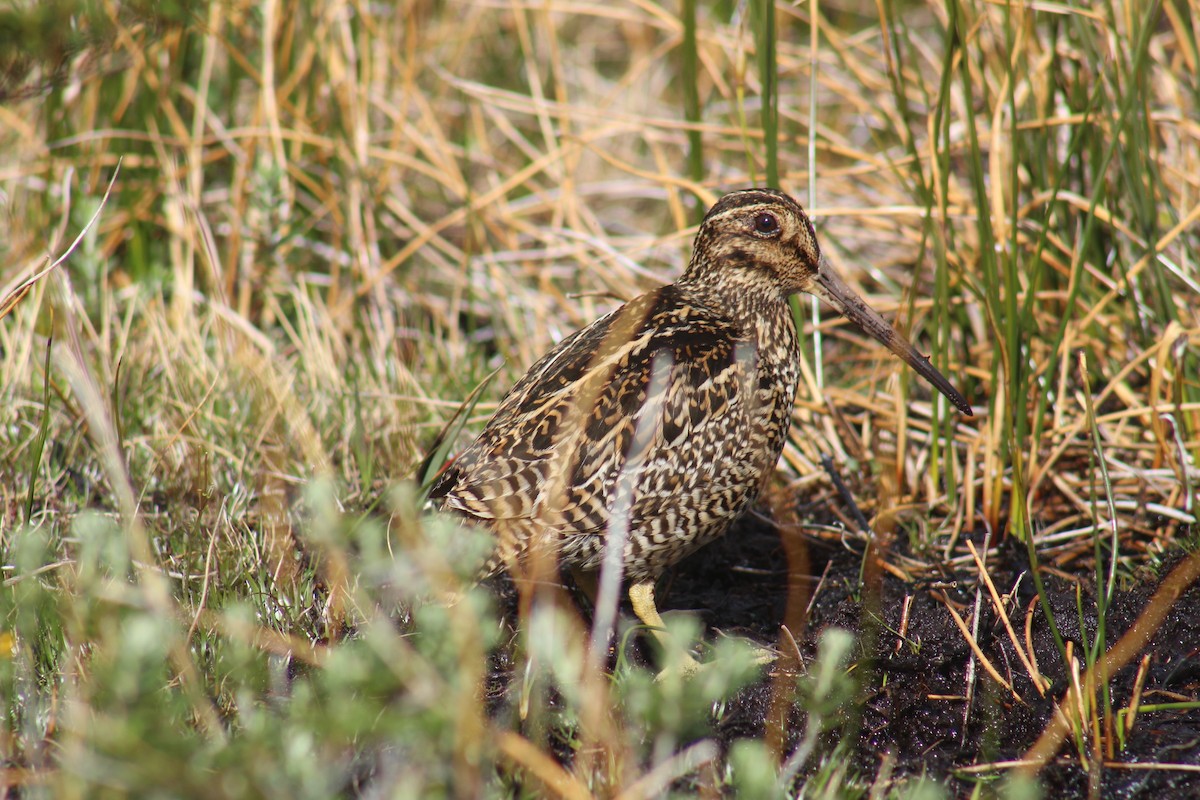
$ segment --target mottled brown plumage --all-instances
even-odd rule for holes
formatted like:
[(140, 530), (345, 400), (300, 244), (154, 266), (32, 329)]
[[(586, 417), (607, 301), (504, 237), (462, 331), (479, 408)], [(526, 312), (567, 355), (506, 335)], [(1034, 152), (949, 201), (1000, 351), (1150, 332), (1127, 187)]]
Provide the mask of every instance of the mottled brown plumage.
[(758, 189), (729, 193), (710, 210), (699, 229), (690, 265), (677, 283), (648, 292), (570, 336), (537, 362), (505, 397), (479, 437), (457, 457), (433, 487), (431, 497), (445, 509), (453, 509), (494, 531), (498, 545), (488, 571), (520, 564), (532, 548), (549, 547), (563, 564), (579, 572), (599, 569), (608, 542), (621, 547), (621, 561), (636, 613), (650, 626), (662, 625), (653, 601), (653, 583), (665, 568), (722, 534), (756, 497), (777, 462), (785, 441), (799, 375), (799, 340), (787, 298), (801, 290), (820, 296), (896, 352), (968, 414), (971, 409), (945, 378), (844, 284), (822, 256), (810, 221), (797, 203), (782, 192)]

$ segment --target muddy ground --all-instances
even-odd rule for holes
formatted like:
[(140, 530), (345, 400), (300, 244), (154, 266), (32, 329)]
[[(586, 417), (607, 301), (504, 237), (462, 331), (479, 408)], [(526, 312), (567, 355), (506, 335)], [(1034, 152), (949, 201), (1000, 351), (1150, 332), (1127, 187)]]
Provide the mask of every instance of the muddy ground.
[[(968, 719), (965, 699), (971, 649), (946, 607), (947, 601), (967, 620), (975, 603), (977, 580), (973, 570), (910, 583), (882, 569), (859, 591), (864, 555), (852, 542), (805, 537), (811, 575), (821, 576), (799, 640), (805, 660), (813, 658), (819, 632), (832, 625), (857, 633), (861, 692), (856, 757), (863, 774), (874, 775), (885, 752), (893, 755), (897, 774), (932, 774), (945, 779), (955, 795), (969, 795), (973, 781), (956, 771), (976, 764), (1020, 759), (1048, 725), (1056, 702), (1068, 688), (1068, 675), (1029, 578), (1025, 547), (1014, 541), (1004, 543), (989, 555), (988, 572), (1002, 595), (1017, 587), (1009, 616), (1022, 642), (1027, 608), (1035, 603), (1030, 630), (1040, 672), (1053, 682), (1044, 699), (1039, 696), (985, 593), (977, 636), (981, 649), (1024, 702), (1020, 702), (975, 666), (976, 680)], [(714, 632), (739, 632), (762, 642), (775, 642), (787, 608), (787, 561), (778, 531), (751, 521), (675, 568), (662, 606), (695, 609)], [(1195, 584), (1176, 601), (1145, 653), (1151, 656), (1142, 691), (1142, 704), (1200, 699), (1200, 584)], [(1138, 716), (1125, 748), (1113, 760), (1125, 763), (1200, 764), (1200, 710), (1155, 712)], [(1078, 654), (1095, 636), (1094, 576), (1089, 566), (1073, 579), (1051, 575), (1044, 577), (1057, 627)], [(1200, 798), (1200, 773), (1104, 768), (1100, 794), (1106, 798)], [(1107, 620), (1110, 646), (1131, 625), (1148, 602), (1169, 563), (1154, 571), (1144, 569), (1117, 594)], [(1042, 775), (1049, 797), (1087, 797), (1088, 777), (1069, 741)], [(1112, 679), (1112, 705), (1117, 710), (1129, 705), (1141, 654)], [(751, 707), (739, 719), (761, 719), (767, 703), (765, 684), (742, 694)], [(1080, 636), (1080, 604), (1087, 640)], [(753, 729), (731, 731), (736, 736), (753, 735)], [(801, 727), (792, 725), (793, 739)]]
[[(819, 633), (833, 625), (857, 634), (854, 672), (860, 686), (855, 708), (846, 714), (847, 728), (829, 733), (829, 741), (851, 736), (855, 766), (868, 781), (889, 756), (895, 776), (933, 775), (943, 781), (952, 797), (968, 797), (978, 780), (992, 781), (1001, 771), (978, 777), (963, 771), (975, 765), (1021, 759), (1050, 723), (1056, 702), (1066, 694), (1069, 676), (1036, 597), (1023, 544), (1005, 541), (988, 553), (988, 572), (1000, 594), (1010, 595), (1009, 616), (1022, 643), (1031, 602), (1030, 635), (1040, 672), (1052, 682), (1044, 697), (1039, 695), (984, 591), (976, 641), (1021, 700), (986, 675), (946, 607), (951, 604), (969, 624), (979, 582), (973, 565), (960, 571), (935, 567), (919, 580), (906, 580), (864, 555), (865, 538), (809, 533), (796, 526), (784, 531), (760, 514), (746, 516), (728, 535), (673, 567), (659, 584), (660, 610), (689, 610), (706, 622), (708, 638), (732, 633), (775, 647), (784, 620), (795, 635), (805, 664), (814, 659)], [(1139, 714), (1125, 746), (1100, 773), (1099, 796), (1106, 798), (1200, 799), (1200, 773), (1114, 765), (1200, 764), (1200, 710), (1175, 710)], [(1178, 599), (1144, 652), (1150, 654), (1140, 704), (1200, 700), (1200, 584), (1194, 584)], [(1096, 634), (1095, 577), (1091, 565), (1080, 559), (1076, 575), (1058, 570), (1044, 578), (1060, 635), (1080, 654)], [(763, 737), (775, 681), (770, 674), (729, 702), (714, 733), (723, 746), (741, 737)], [(1172, 561), (1127, 575), (1109, 613), (1107, 642), (1111, 646), (1142, 612)], [(1073, 743), (1069, 739), (1041, 774), (1048, 798), (1089, 797), (1089, 776)], [(1141, 653), (1111, 680), (1113, 711), (1130, 705)], [(795, 704), (790, 715), (785, 751), (794, 748), (804, 727), (804, 709)], [(904, 545), (878, 552), (883, 562), (904, 563)], [(651, 661), (651, 648), (634, 644), (634, 657)], [(503, 692), (504, 674), (493, 674), (492, 687)], [(1081, 606), (1086, 638), (1080, 636)]]

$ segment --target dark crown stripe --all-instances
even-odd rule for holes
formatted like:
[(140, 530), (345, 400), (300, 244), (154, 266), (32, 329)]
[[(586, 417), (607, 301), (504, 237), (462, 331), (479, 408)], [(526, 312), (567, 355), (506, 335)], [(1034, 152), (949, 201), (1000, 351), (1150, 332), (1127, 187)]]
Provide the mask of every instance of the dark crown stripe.
[(751, 206), (760, 205), (766, 205), (777, 206), (783, 204), (791, 207), (797, 211), (802, 211), (792, 198), (781, 192), (769, 189), (749, 189), (731, 193), (723, 197), (712, 207), (707, 215), (709, 219)]

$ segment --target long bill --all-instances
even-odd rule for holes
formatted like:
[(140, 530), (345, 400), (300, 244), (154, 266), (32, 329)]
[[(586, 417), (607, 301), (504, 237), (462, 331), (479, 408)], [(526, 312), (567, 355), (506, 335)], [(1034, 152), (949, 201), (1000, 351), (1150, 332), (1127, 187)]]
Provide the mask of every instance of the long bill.
[(847, 285), (823, 254), (820, 259), (819, 270), (812, 283), (807, 290), (836, 308), (844, 316), (864, 331), (885, 345), (944, 395), (965, 415), (972, 416), (973, 412), (970, 405), (956, 388), (909, 342)]

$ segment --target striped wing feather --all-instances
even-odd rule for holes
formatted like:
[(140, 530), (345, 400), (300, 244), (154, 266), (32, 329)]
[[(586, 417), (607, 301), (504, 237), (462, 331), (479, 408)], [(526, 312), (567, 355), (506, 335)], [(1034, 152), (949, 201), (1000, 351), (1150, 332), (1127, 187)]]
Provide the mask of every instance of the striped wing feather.
[[(628, 523), (627, 557), (662, 551), (646, 569), (677, 560), (680, 554), (721, 533), (757, 492), (762, 476), (779, 456), (774, 443), (764, 449), (765, 425), (755, 352), (747, 335), (713, 310), (687, 303), (671, 285), (640, 297), (570, 337), (536, 363), (503, 400), (482, 433), (453, 463), (432, 490), (443, 505), (492, 524), (503, 523), (527, 538), (533, 531), (550, 532), (562, 541), (563, 559), (583, 569), (596, 566), (613, 509), (624, 509)], [(515, 540), (502, 549), (519, 552), (526, 544)]]

